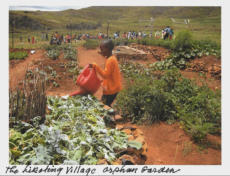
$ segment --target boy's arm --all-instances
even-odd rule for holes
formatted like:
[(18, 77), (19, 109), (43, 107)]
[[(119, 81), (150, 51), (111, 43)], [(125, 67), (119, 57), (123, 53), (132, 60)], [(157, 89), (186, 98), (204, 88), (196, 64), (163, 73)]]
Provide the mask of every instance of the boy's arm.
[(112, 63), (110, 60), (106, 65), (105, 70), (101, 69), (98, 65), (94, 63), (93, 66), (96, 70), (102, 77), (103, 78), (109, 78), (112, 73), (113, 67), (112, 68)]

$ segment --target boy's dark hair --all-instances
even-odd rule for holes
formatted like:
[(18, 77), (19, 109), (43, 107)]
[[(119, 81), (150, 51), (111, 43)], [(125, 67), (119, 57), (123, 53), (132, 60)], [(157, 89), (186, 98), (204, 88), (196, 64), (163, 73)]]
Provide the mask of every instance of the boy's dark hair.
[(114, 44), (112, 40), (110, 39), (106, 39), (108, 40), (104, 40), (101, 42), (101, 46), (102, 45), (109, 49), (109, 50), (113, 50), (114, 46)]

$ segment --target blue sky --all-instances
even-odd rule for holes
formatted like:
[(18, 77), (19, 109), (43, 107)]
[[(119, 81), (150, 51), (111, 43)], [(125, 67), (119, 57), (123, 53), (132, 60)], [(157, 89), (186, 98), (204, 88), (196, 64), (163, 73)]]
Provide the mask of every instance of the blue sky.
[(59, 11), (69, 9), (79, 9), (83, 8), (88, 7), (90, 6), (9, 6), (9, 9), (12, 10), (21, 10), (26, 11), (24, 10), (29, 11), (34, 11), (38, 10), (43, 11)]

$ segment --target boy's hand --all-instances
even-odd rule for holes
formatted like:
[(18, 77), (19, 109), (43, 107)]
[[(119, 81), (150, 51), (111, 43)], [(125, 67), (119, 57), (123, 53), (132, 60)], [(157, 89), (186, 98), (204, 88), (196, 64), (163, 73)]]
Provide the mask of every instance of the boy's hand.
[(96, 66), (96, 64), (94, 62), (93, 64), (89, 64), (89, 68), (95, 68)]

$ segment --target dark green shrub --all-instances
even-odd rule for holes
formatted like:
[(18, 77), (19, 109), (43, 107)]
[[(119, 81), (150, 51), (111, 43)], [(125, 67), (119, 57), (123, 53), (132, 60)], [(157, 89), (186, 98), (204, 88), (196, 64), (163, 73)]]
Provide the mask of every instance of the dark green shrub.
[(187, 50), (192, 48), (192, 42), (193, 44), (192, 38), (192, 34), (188, 31), (183, 31), (179, 32), (175, 40), (173, 45), (173, 49), (176, 51), (182, 51)]
[(126, 89), (119, 93), (116, 104), (116, 108), (120, 111), (121, 111), (123, 117), (134, 122), (146, 121), (152, 123), (159, 120), (164, 121), (168, 119), (172, 115), (170, 111), (171, 111), (173, 105), (171, 101), (168, 99), (163, 91), (159, 90), (155, 87), (153, 82), (144, 77), (143, 77), (139, 79), (136, 79), (132, 85), (131, 85)]

